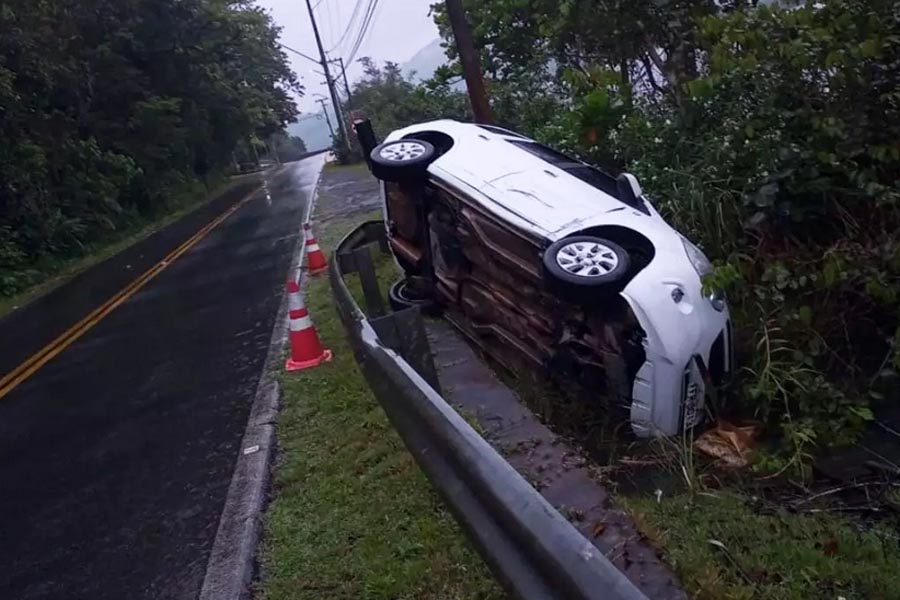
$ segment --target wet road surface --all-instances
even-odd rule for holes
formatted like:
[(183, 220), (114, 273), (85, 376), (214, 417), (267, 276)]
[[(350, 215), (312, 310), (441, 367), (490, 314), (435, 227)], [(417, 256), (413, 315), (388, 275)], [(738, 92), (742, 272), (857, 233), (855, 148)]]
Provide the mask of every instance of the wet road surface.
[[(148, 284), (0, 401), (0, 599), (194, 598), (199, 591), (240, 443), (267, 351), (300, 223), (323, 160), (322, 154), (288, 166), (266, 178), (270, 197), (260, 192)], [(233, 197), (213, 203), (199, 213), (83, 275), (34, 304), (0, 321), (0, 377), (116, 291), (103, 288), (126, 284), (239, 199)]]

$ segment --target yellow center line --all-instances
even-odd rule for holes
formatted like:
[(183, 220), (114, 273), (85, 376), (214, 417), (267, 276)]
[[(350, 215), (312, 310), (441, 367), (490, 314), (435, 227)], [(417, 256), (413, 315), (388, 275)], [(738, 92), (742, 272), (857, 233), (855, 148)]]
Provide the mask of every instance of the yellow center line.
[(56, 338), (0, 379), (0, 400), (88, 331), (194, 246), (209, 233), (255, 196), (263, 186), (259, 186), (239, 201), (206, 225), (149, 269), (85, 317)]

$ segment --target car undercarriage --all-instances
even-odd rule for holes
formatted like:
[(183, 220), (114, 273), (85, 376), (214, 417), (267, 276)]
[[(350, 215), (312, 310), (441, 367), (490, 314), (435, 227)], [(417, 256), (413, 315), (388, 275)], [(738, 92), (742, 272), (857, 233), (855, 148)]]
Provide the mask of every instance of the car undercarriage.
[(501, 364), (513, 370), (538, 370), (554, 381), (581, 383), (596, 398), (608, 398), (613, 406), (628, 408), (631, 400), (632, 380), (644, 361), (643, 332), (627, 303), (619, 294), (604, 294), (589, 304), (570, 302), (551, 292), (545, 282), (541, 263), (542, 243), (496, 219), (476, 205), (461, 199), (447, 187), (432, 182), (417, 184), (386, 183), (385, 196), (391, 247), (417, 295), (433, 299), (445, 316)]

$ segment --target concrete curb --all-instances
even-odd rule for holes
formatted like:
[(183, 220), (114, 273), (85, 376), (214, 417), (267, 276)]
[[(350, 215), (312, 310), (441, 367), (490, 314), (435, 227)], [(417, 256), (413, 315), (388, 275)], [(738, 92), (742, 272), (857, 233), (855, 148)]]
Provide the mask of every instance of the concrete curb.
[[(275, 427), (279, 409), (281, 393), (277, 378), (288, 337), (288, 304), (286, 293), (279, 307), (262, 374), (257, 389), (222, 513), (198, 600), (249, 600), (256, 569), (256, 554), (262, 531), (262, 515), (267, 503), (267, 496), (277, 441)], [(288, 273), (300, 275), (305, 243), (301, 228), (299, 229)], [(308, 221), (317, 197), (322, 173), (320, 169), (302, 222)]]

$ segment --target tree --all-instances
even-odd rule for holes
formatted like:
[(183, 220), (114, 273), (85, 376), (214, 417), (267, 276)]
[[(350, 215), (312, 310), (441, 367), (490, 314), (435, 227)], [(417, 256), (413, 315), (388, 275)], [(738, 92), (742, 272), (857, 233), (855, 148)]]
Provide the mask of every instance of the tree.
[[(466, 0), (466, 8), (482, 53), (492, 106), (499, 121), (592, 161), (635, 172), (661, 211), (714, 258), (718, 265), (706, 285), (728, 289), (740, 351), (747, 357), (736, 388), (738, 403), (781, 430), (794, 464), (807, 454), (811, 444), (849, 442), (872, 415), (866, 400), (885, 394), (888, 365), (900, 366), (900, 172), (900, 17), (894, 0), (813, 0), (758, 7), (752, 1), (664, 0), (559, 0)], [(441, 3), (432, 6), (443, 36), (450, 37)]]
[(247, 0), (8, 0), (0, 10), (0, 135), (4, 141), (0, 154), (0, 293), (12, 293), (29, 282), (27, 266), (44, 257), (71, 254), (138, 217), (162, 210), (172, 188), (194, 178), (204, 178), (228, 164), (238, 140), (256, 136), (264, 138), (281, 130), (297, 113), (288, 92), (303, 93), (277, 42), (278, 30), (264, 12)]
[(270, 139), (276, 155), (281, 162), (292, 162), (304, 158), (308, 153), (307, 148), (302, 138), (295, 136), (289, 136), (282, 133), (272, 135)]

